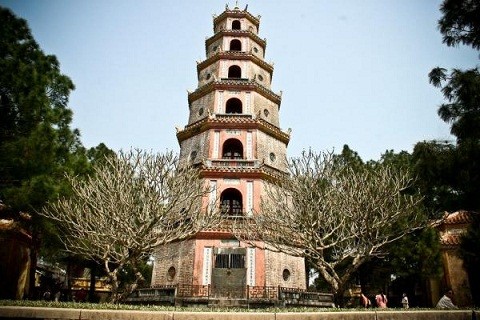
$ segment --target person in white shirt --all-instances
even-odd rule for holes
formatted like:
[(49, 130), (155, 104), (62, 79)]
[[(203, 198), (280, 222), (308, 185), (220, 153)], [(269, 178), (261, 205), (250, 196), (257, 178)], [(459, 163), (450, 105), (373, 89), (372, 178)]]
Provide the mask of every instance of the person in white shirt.
[(436, 308), (445, 309), (458, 309), (458, 307), (457, 306), (453, 304), (452, 300), (453, 296), (453, 292), (450, 288), (449, 290), (447, 290), (445, 294), (438, 302), (436, 306)]
[(408, 298), (406, 293), (403, 293), (401, 302), (404, 309), (405, 307), (406, 309), (409, 308), (409, 303)]

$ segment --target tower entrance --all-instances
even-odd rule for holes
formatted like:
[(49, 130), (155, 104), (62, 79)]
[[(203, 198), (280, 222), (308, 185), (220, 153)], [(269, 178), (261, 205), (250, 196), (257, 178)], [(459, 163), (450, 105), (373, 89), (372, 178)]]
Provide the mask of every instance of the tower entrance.
[(212, 296), (216, 298), (245, 298), (246, 294), (246, 278), (247, 272), (245, 260), (246, 260), (246, 248), (214, 248), (214, 266), (212, 270)]

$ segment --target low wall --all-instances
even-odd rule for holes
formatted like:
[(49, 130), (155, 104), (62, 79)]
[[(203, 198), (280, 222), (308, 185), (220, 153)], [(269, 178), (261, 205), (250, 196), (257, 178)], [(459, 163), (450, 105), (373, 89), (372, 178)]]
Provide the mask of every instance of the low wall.
[(294, 313), (246, 312), (203, 312), (149, 311), (105, 310), (65, 309), (57, 308), (47, 308), (2, 306), (0, 309), (0, 319), (42, 319), (75, 320), (93, 319), (97, 320), (202, 320), (408, 320), (475, 320), (480, 319), (480, 311), (462, 310), (426, 310), (422, 311), (418, 310), (364, 311), (328, 312), (324, 311), (316, 312)]

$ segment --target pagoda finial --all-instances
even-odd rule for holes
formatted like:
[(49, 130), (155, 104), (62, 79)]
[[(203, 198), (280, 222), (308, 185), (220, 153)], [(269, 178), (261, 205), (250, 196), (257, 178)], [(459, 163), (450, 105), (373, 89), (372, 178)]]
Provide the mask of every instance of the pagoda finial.
[(238, 4), (238, 0), (236, 0), (234, 10), (239, 10)]

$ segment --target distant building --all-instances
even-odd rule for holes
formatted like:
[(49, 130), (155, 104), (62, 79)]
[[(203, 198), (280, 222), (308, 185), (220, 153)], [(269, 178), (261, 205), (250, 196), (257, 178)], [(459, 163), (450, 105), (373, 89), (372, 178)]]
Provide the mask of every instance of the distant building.
[(303, 258), (258, 249), (236, 240), (226, 227), (234, 218), (245, 218), (258, 213), (266, 181), (285, 174), (287, 169), (285, 162), (290, 134), (281, 130), (279, 118), (281, 95), (273, 92), (271, 88), (273, 65), (264, 61), (266, 41), (258, 36), (260, 18), (236, 7), (230, 10), (227, 6), (224, 12), (213, 19), (214, 35), (205, 40), (206, 59), (197, 64), (198, 86), (196, 90), (188, 94), (189, 112), (188, 124), (182, 129), (177, 129), (181, 161), (190, 162), (201, 168), (202, 177), (214, 191), (204, 205), (208, 206), (217, 199), (224, 221), (218, 227), (200, 232), (190, 239), (162, 246), (156, 250), (152, 281), (152, 287), (162, 288), (176, 287), (176, 294), (194, 299), (203, 297), (241, 299), (248, 297), (275, 295), (280, 287), (302, 290), (306, 289), (305, 263)]

